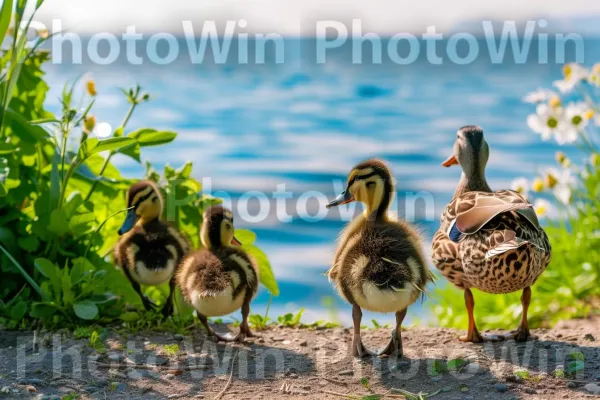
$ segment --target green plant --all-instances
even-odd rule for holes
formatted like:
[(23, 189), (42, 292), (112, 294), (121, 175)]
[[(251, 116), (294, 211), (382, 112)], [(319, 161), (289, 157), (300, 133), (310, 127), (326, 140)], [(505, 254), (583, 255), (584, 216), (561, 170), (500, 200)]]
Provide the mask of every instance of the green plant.
[(296, 314), (290, 313), (286, 313), (285, 315), (276, 317), (279, 324), (288, 327), (295, 327), (299, 326), (302, 315), (304, 311), (304, 308), (301, 308)]
[(269, 316), (268, 315), (272, 299), (271, 295), (267, 304), (264, 315), (257, 314), (253, 314), (249, 315), (248, 320), (249, 324), (254, 328), (258, 330), (262, 330), (267, 328), (268, 326), (273, 324)]
[[(92, 80), (65, 85), (61, 95), (61, 115), (54, 116), (43, 107), (48, 89), (41, 66), (50, 58), (48, 52), (37, 50), (45, 35), (39, 34), (32, 46), (27, 46), (26, 33), (30, 19), (24, 19), (25, 8), (37, 10), (43, 0), (35, 1), (35, 7), (27, 7), (26, 0), (18, 0), (15, 9), (11, 43), (0, 56), (0, 275), (0, 323), (10, 328), (25, 327), (32, 318), (41, 319), (49, 329), (66, 324), (73, 327), (86, 323), (106, 323), (122, 322), (134, 330), (154, 328), (182, 331), (185, 323), (191, 321), (193, 310), (176, 295), (177, 315), (164, 322), (153, 314), (122, 311), (126, 304), (141, 305), (140, 300), (120, 271), (115, 268), (109, 257), (118, 238), (117, 231), (122, 219), (120, 213), (126, 210), (124, 193), (133, 180), (123, 177), (111, 160), (118, 154), (141, 163), (144, 149), (151, 146), (163, 146), (173, 141), (178, 135), (174, 132), (145, 128), (131, 130), (128, 126), (138, 107), (151, 99), (139, 86), (123, 90), (129, 105), (119, 126), (109, 131), (106, 139), (95, 138), (95, 132), (106, 124), (97, 123), (93, 112), (98, 90)], [(157, 182), (166, 200), (165, 219), (177, 226), (199, 248), (199, 228), (205, 208), (221, 200), (200, 194), (201, 186), (192, 176), (192, 163), (186, 163), (178, 169), (166, 165), (161, 175), (146, 163), (146, 178)], [(257, 260), (261, 274), (261, 281), (272, 294), (278, 295), (278, 288), (267, 257), (254, 244), (256, 237), (252, 232), (241, 230), (240, 235), (246, 239), (245, 249)], [(156, 304), (164, 304), (169, 286), (142, 288)], [(13, 1), (4, 1), (0, 21), (0, 39), (8, 30)]]
[[(577, 64), (566, 64), (564, 71), (564, 79), (555, 83), (562, 93), (542, 89), (527, 96), (527, 101), (537, 103), (536, 113), (529, 116), (527, 121), (530, 127), (545, 139), (554, 139), (561, 145), (572, 144), (578, 147), (584, 159), (578, 164), (561, 152), (556, 153), (557, 166), (540, 171), (538, 177), (530, 184), (526, 178), (514, 179), (513, 189), (521, 192), (531, 200), (540, 218), (546, 218), (543, 224), (552, 246), (552, 260), (546, 271), (540, 276), (533, 288), (533, 297), (528, 313), (530, 327), (548, 327), (563, 319), (582, 318), (600, 310), (600, 286), (596, 284), (600, 276), (600, 230), (600, 154), (599, 149), (600, 103), (597, 96), (600, 85), (600, 62), (589, 71)], [(477, 322), (481, 329), (516, 326), (521, 318), (520, 292), (499, 296), (476, 292), (475, 297)], [(430, 305), (440, 325), (461, 328), (466, 327), (468, 322), (462, 293), (451, 285), (445, 285), (435, 290), (440, 302)]]

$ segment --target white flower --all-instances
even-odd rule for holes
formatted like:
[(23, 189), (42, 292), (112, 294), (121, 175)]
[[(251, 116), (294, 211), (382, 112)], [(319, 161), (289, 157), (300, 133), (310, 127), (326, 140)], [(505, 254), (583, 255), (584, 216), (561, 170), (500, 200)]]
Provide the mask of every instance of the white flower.
[(562, 129), (561, 125), (565, 122), (562, 117), (562, 107), (552, 107), (544, 103), (538, 105), (536, 108), (536, 114), (532, 114), (528, 116), (527, 121), (528, 126), (535, 132), (541, 134), (543, 140), (548, 140), (555, 134), (557, 130)]
[(554, 168), (550, 168), (545, 171), (546, 182), (546, 186), (551, 189), (558, 200), (565, 204), (569, 204), (571, 197), (572, 187), (576, 182), (575, 177), (571, 173), (571, 169), (562, 169), (559, 171)]
[(523, 98), (523, 101), (529, 103), (538, 103), (545, 102), (549, 100), (555, 96), (557, 96), (556, 92), (546, 89), (538, 89), (535, 91), (530, 93)]
[(593, 113), (584, 101), (577, 103), (569, 103), (562, 114), (563, 121), (558, 123), (559, 127), (554, 132), (555, 140), (561, 145), (569, 143), (573, 143), (577, 141), (580, 133), (585, 129), (593, 115)]
[(572, 91), (582, 80), (586, 80), (589, 74), (587, 70), (580, 65), (576, 63), (569, 63), (563, 67), (563, 71), (564, 79), (562, 80), (553, 81), (553, 85), (558, 88), (561, 93), (568, 93)]
[(514, 179), (511, 184), (511, 189), (521, 194), (526, 198), (528, 197), (528, 192), (529, 184), (528, 180), (524, 177), (520, 177), (515, 179)]
[(587, 79), (589, 83), (594, 85), (600, 87), (600, 63), (596, 63), (592, 68), (590, 74)]
[(550, 213), (552, 205), (548, 201), (544, 199), (539, 198), (535, 200), (533, 207), (536, 213), (539, 217), (545, 217)]

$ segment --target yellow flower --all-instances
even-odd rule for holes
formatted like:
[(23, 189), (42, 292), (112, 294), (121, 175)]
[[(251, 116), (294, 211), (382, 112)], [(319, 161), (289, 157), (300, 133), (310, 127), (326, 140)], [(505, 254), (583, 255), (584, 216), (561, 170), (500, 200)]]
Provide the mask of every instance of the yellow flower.
[(94, 81), (90, 79), (86, 83), (86, 87), (87, 91), (90, 96), (96, 96), (97, 92), (96, 90), (96, 86)]
[(559, 96), (557, 95), (555, 95), (550, 98), (548, 103), (550, 107), (555, 108), (560, 107), (561, 105), (561, 100)]
[(570, 64), (566, 64), (568, 65), (563, 66), (563, 74), (564, 78), (568, 80), (570, 77), (573, 71), (572, 65)]
[(41, 29), (37, 31), (37, 34), (40, 39), (47, 39), (49, 37), (49, 33), (48, 29)]
[(546, 176), (546, 180), (545, 183), (548, 188), (552, 189), (558, 184), (558, 180), (555, 176), (550, 173), (549, 172)]
[(571, 161), (563, 152), (559, 151), (556, 154), (556, 160), (559, 164), (565, 168), (567, 168), (571, 165)]
[(544, 189), (544, 182), (541, 178), (537, 178), (533, 181), (532, 186), (533, 191), (538, 192), (542, 192)]
[(536, 213), (539, 217), (543, 217), (547, 216), (551, 208), (551, 206), (549, 202), (543, 199), (536, 199), (535, 203), (534, 204), (534, 209)]
[(96, 117), (92, 115), (89, 115), (85, 117), (84, 122), (83, 131), (88, 134), (92, 132), (96, 125)]

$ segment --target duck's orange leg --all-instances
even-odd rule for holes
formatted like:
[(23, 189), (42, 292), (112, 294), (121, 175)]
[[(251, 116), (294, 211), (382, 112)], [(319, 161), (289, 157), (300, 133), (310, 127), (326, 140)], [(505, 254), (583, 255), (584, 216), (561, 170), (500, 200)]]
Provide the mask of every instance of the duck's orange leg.
[(530, 304), (531, 298), (531, 288), (527, 286), (523, 291), (521, 298), (521, 301), (523, 309), (521, 322), (517, 330), (512, 332), (507, 335), (503, 335), (503, 339), (513, 339), (518, 342), (523, 342), (532, 339), (534, 340), (538, 338), (530, 334), (528, 326), (528, 309)]
[(473, 295), (470, 289), (466, 288), (464, 292), (465, 304), (467, 309), (468, 315), (469, 324), (467, 334), (466, 336), (460, 337), (460, 341), (466, 342), (481, 343), (485, 341), (498, 341), (502, 339), (494, 336), (488, 337), (481, 335), (477, 329), (474, 317), (474, 306), (475, 304)]

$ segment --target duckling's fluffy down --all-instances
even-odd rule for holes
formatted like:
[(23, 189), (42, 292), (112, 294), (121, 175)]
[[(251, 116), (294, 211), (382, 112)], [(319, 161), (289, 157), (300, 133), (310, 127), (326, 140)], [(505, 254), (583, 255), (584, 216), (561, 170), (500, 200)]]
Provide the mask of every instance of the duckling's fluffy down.
[(177, 275), (177, 282), (185, 299), (197, 309), (199, 313), (209, 317), (226, 315), (239, 309), (247, 298), (252, 298), (256, 293), (258, 286), (258, 273), (255, 264), (243, 251), (231, 248), (224, 248), (213, 252), (205, 249), (192, 253), (183, 259)]
[(367, 310), (378, 312), (396, 312), (404, 309), (414, 302), (424, 291), (426, 285), (432, 278), (421, 249), (419, 234), (408, 224), (401, 222), (390, 222), (380, 223), (366, 222), (359, 231), (347, 238), (344, 249), (335, 260), (335, 265), (330, 274), (330, 278), (341, 296), (349, 302)]

